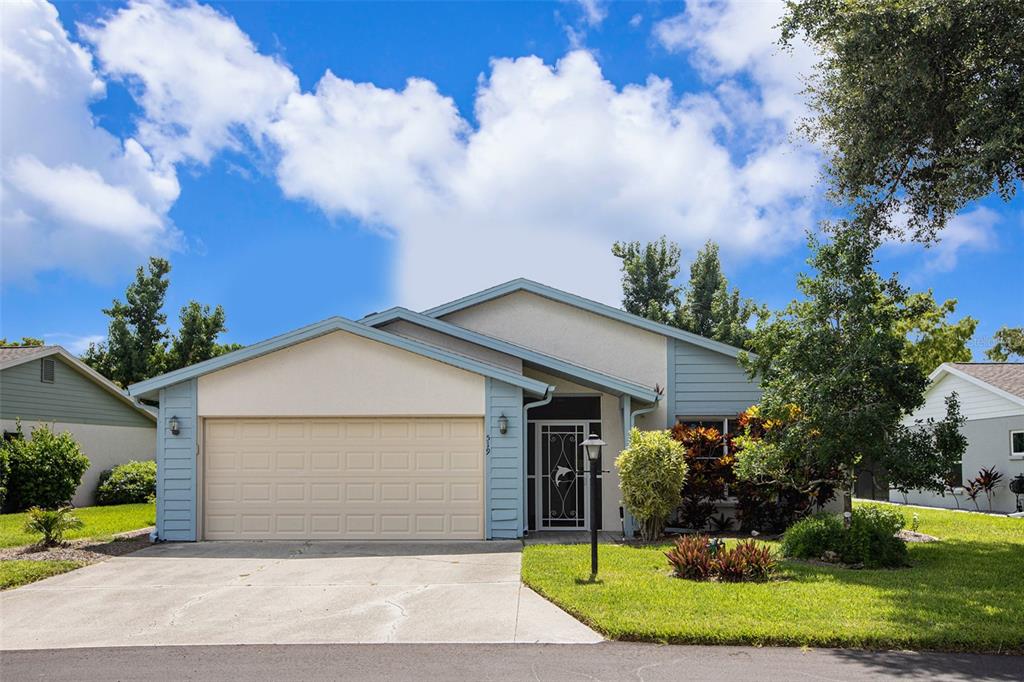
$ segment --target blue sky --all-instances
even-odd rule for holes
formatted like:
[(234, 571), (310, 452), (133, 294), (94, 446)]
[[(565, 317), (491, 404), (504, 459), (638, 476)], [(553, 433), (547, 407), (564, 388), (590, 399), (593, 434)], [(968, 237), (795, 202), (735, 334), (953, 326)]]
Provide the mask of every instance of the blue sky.
[[(686, 261), (707, 238), (720, 243), (728, 277), (745, 293), (780, 308), (794, 295), (795, 274), (804, 267), (803, 231), (830, 213), (817, 180), (821, 156), (790, 136), (802, 109), (798, 77), (814, 60), (805, 48), (781, 55), (773, 46), (774, 4), (584, 3), (64, 3), (4, 7), (3, 126), (2, 336), (38, 335), (76, 350), (106, 332), (102, 308), (118, 297), (148, 253), (171, 259), (170, 318), (189, 298), (226, 307), (230, 341), (249, 343), (334, 314), (354, 317), (398, 303), (422, 308), (521, 275), (615, 304), (619, 277), (608, 247), (616, 239), (652, 239), (663, 233), (682, 244)], [(1024, 249), (1024, 201), (990, 199), (968, 208), (934, 249), (895, 245), (882, 251), (882, 269), (897, 269), (912, 287), (960, 299), (959, 313), (977, 316), (976, 357), (999, 325), (1024, 323), (1019, 262)]]

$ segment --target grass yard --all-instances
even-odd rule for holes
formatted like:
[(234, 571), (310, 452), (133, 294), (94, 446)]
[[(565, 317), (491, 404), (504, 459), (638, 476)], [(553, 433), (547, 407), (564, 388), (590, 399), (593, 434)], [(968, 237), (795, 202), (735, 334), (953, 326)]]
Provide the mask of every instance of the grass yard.
[(77, 561), (43, 561), (21, 560), (0, 561), (0, 590), (10, 589), (73, 570), (85, 564)]
[(534, 545), (525, 547), (522, 572), (526, 584), (610, 638), (680, 643), (780, 645), (1024, 653), (1024, 520), (936, 510), (903, 508), (908, 524), (914, 511), (920, 516), (920, 532), (940, 537), (942, 542), (909, 544), (912, 568), (896, 570), (860, 570), (782, 562), (781, 580), (769, 583), (698, 583), (671, 577), (663, 552), (669, 545), (650, 547), (601, 545), (599, 582), (589, 584), (589, 546)]
[[(109, 540), (113, 535), (154, 525), (155, 521), (155, 504), (127, 504), (121, 505), (86, 507), (75, 510), (74, 514), (84, 522), (83, 528), (70, 531), (65, 535), (67, 540), (86, 538), (102, 541)], [(38, 535), (25, 532), (24, 527), (27, 520), (27, 513), (0, 514), (0, 548), (13, 547), (31, 544), (40, 539)]]

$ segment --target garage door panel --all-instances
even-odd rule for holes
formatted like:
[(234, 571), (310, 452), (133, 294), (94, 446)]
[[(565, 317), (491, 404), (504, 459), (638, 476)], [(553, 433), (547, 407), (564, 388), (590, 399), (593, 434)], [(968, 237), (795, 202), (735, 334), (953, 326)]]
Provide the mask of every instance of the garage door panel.
[(483, 537), (483, 419), (361, 419), (207, 420), (205, 450), (205, 537), (209, 539), (443, 539), (479, 539)]

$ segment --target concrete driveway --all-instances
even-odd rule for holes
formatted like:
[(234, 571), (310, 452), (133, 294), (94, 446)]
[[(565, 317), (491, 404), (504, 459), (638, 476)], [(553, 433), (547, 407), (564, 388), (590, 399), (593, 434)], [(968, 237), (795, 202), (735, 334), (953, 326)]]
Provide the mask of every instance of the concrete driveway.
[(159, 545), (0, 594), (0, 649), (17, 649), (157, 645), (430, 642), (525, 642), (584, 643), (600, 641), (601, 637), (520, 583), (521, 544), (517, 542), (458, 543), (204, 542)]

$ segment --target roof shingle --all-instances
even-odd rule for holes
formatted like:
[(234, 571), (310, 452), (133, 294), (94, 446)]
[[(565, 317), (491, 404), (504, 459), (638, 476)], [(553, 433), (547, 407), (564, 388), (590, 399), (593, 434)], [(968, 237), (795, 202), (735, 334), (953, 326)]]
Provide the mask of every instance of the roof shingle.
[(1024, 398), (1024, 363), (949, 363), (950, 366), (1017, 397)]

